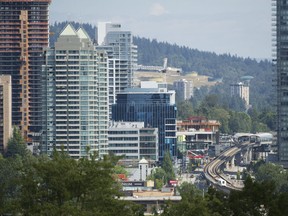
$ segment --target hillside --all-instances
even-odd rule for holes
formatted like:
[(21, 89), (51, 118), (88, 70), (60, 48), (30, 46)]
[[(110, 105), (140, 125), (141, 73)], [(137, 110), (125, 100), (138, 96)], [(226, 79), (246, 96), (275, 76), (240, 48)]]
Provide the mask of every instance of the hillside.
[[(249, 75), (255, 78), (251, 80), (250, 95), (250, 100), (252, 105), (257, 108), (262, 108), (271, 107), (273, 102), (272, 87), (272, 63), (266, 60), (259, 62), (250, 58), (244, 58), (227, 54), (218, 55), (212, 52), (202, 51), (183, 46), (179, 46), (175, 44), (170, 44), (166, 42), (160, 42), (155, 39), (150, 39), (138, 37), (134, 37), (134, 42), (138, 47), (138, 63), (145, 65), (162, 65), (164, 56), (168, 58), (168, 66), (179, 67), (183, 69), (183, 73), (186, 74), (196, 71), (199, 75), (203, 75), (215, 78), (223, 78), (223, 83), (209, 89), (211, 90), (209, 91), (220, 94), (229, 95), (229, 85), (232, 83), (241, 81), (240, 77)], [(53, 44), (59, 33), (66, 23), (56, 23), (51, 26), (50, 30), (54, 33), (51, 38), (51, 44)], [(95, 39), (96, 27), (86, 23), (87, 24), (81, 24), (88, 33), (91, 38)], [(71, 23), (77, 28), (81, 25), (78, 23)]]

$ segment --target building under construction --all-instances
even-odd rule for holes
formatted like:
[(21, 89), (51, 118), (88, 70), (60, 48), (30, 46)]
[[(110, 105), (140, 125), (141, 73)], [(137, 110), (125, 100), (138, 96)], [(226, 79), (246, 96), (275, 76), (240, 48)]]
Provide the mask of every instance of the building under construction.
[(19, 126), (24, 137), (29, 141), (28, 136), (37, 133), (41, 131), (41, 69), (43, 62), (42, 52), (44, 47), (48, 47), (49, 37), (49, 22), (48, 10), (51, 0), (0, 0), (0, 74), (12, 76), (12, 124)]

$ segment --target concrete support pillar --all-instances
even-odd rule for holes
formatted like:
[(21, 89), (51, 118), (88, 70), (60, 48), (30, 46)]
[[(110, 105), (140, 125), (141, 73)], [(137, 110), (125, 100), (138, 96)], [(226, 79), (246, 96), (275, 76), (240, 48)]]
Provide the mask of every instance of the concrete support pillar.
[(247, 164), (248, 156), (248, 151), (246, 150), (242, 152), (244, 153), (242, 154), (243, 156), (243, 163), (246, 164)]
[(249, 164), (252, 160), (252, 149), (251, 147), (248, 151), (248, 162)]
[(235, 156), (233, 156), (231, 160), (231, 169), (234, 169), (235, 167)]
[(226, 170), (229, 170), (230, 169), (229, 165), (229, 161), (228, 160), (225, 164), (226, 166)]

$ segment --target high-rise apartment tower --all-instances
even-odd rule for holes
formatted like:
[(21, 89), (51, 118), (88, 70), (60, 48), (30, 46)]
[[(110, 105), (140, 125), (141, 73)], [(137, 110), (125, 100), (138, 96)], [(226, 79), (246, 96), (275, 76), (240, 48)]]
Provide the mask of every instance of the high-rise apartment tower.
[(193, 95), (193, 88), (192, 81), (188, 81), (184, 79), (182, 79), (173, 82), (173, 86), (176, 92), (176, 94), (178, 101), (182, 101), (189, 100)]
[(121, 24), (106, 22), (100, 22), (98, 25), (98, 44), (97, 49), (105, 50), (108, 55), (108, 65), (109, 83), (108, 81), (109, 89), (110, 118), (111, 116), (111, 107), (116, 101), (116, 94), (123, 91), (127, 88), (129, 88), (133, 86), (134, 71), (136, 67), (137, 63), (137, 47), (133, 43), (133, 36), (131, 31), (122, 31)]
[(29, 133), (41, 132), (41, 76), (42, 56), (43, 48), (48, 46), (49, 24), (48, 7), (52, 0), (0, 0), (0, 74), (12, 76), (12, 124), (19, 126), (25, 138), (27, 138)]
[(277, 133), (278, 151), (279, 161), (284, 164), (288, 164), (288, 0), (273, 0), (272, 4), (275, 17), (272, 24), (274, 27), (273, 31), (276, 31), (275, 43), (276, 49), (275, 70), (276, 74), (277, 106)]
[(247, 110), (249, 107), (249, 85), (245, 83), (241, 82), (238, 83), (230, 84), (230, 94), (232, 97), (235, 96), (239, 96), (243, 101)]
[(95, 47), (87, 33), (81, 27), (76, 31), (69, 23), (62, 32), (55, 44), (55, 48), (51, 48), (46, 51), (46, 63), (43, 69), (43, 80), (45, 80), (45, 85), (43, 85), (43, 141), (41, 149), (43, 153), (51, 154), (55, 147), (58, 151), (62, 148), (69, 153), (70, 156), (77, 159), (88, 156), (88, 150), (98, 153), (100, 157), (108, 153), (108, 96), (107, 73), (107, 59), (105, 53), (96, 51)]

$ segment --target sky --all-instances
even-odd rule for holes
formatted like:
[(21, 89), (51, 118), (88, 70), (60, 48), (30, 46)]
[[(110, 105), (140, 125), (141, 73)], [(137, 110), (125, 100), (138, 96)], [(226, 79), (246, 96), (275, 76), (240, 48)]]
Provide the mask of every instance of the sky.
[(271, 18), (272, 20), (271, 0), (155, 0), (53, 0), (50, 9), (50, 22), (61, 21), (73, 21), (85, 23), (87, 22), (97, 26), (97, 23), (103, 21), (110, 21), (122, 24), (122, 29), (132, 31), (133, 35), (157, 40), (185, 46), (195, 49), (214, 52), (220, 54), (228, 53), (242, 57), (248, 57), (260, 59), (266, 58), (271, 59), (272, 55), (272, 43)]

